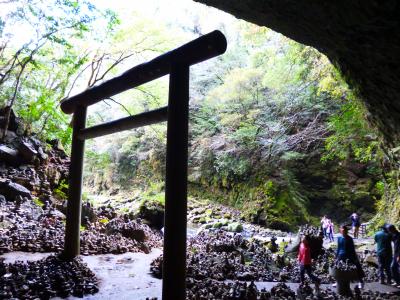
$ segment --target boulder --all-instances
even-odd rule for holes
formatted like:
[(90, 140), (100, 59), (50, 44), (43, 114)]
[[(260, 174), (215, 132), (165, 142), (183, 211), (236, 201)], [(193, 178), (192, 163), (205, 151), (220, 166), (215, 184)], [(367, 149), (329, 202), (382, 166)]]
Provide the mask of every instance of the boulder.
[(21, 185), (6, 179), (7, 180), (4, 180), (0, 179), (0, 193), (4, 195), (8, 200), (14, 200), (19, 196), (26, 197), (30, 199), (32, 198), (31, 193), (28, 189)]
[(288, 244), (288, 245), (285, 249), (285, 253), (288, 254), (290, 254), (296, 256), (299, 250), (299, 248), (301, 240), (300, 236), (298, 235), (292, 242)]
[(378, 267), (379, 263), (378, 265), (378, 259), (377, 257), (372, 255), (373, 254), (369, 254), (365, 257), (364, 262), (374, 266), (377, 267)]
[(122, 234), (127, 238), (129, 238), (136, 241), (141, 242), (145, 241), (146, 237), (145, 232), (141, 229), (126, 229), (128, 230), (123, 230)]
[(65, 152), (65, 150), (60, 140), (58, 139), (52, 139), (54, 140), (49, 140), (48, 142), (51, 146), (52, 144), (53, 149), (58, 150), (64, 152)]
[(97, 215), (94, 208), (91, 206), (89, 202), (87, 202), (82, 205), (81, 216), (81, 221), (83, 226), (84, 226), (88, 225), (85, 223), (88, 221), (93, 222), (97, 219)]
[[(4, 139), (3, 138), (3, 142), (8, 143), (10, 143), (16, 139), (17, 137), (16, 133), (12, 131), (8, 130)], [(0, 135), (2, 138), (4, 130), (4, 129), (0, 128)]]
[(53, 217), (58, 218), (64, 220), (66, 219), (66, 217), (63, 213), (56, 209), (55, 209), (51, 211), (50, 214)]
[[(9, 121), (8, 126), (8, 130), (16, 132), (19, 128), (21, 125), (21, 120), (17, 117), (16, 116), (13, 110), (11, 109)], [(6, 115), (8, 108), (9, 107), (3, 107), (1, 108), (0, 109), (0, 127), (3, 128), (4, 128), (6, 121)]]
[(140, 205), (139, 210), (137, 217), (138, 217), (144, 220), (149, 226), (154, 227), (158, 229), (162, 229), (164, 222), (164, 207), (162, 203), (156, 201), (146, 200)]
[(0, 161), (2, 161), (8, 164), (13, 165), (17, 165), (20, 161), (20, 159), (18, 151), (16, 149), (12, 148), (8, 145), (0, 144)]
[(48, 159), (48, 155), (43, 151), (42, 147), (40, 147), (38, 148), (38, 152), (39, 158), (43, 161), (44, 161)]
[(44, 213), (42, 208), (34, 203), (33, 201), (23, 201), (20, 206), (19, 208), (19, 212), (20, 214), (29, 215), (31, 219), (36, 220), (38, 220), (43, 214)]
[(33, 144), (28, 141), (21, 141), (20, 145), (19, 146), (19, 152), (26, 162), (31, 162), (38, 154), (38, 152), (33, 145)]
[(218, 229), (222, 227), (223, 226), (221, 222), (216, 222), (212, 224), (212, 227)]
[(233, 222), (235, 223), (230, 223), (228, 226), (227, 230), (231, 232), (235, 232), (239, 233), (243, 231), (243, 228), (242, 224), (241, 224), (237, 222)]

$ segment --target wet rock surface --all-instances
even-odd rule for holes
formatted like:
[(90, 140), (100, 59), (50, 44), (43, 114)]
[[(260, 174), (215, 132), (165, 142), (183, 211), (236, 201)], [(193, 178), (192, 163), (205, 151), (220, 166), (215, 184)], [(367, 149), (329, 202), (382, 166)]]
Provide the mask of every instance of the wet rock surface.
[(70, 296), (83, 297), (84, 295), (98, 293), (98, 281), (94, 273), (78, 258), (68, 262), (64, 261), (57, 256), (52, 255), (44, 259), (32, 262), (24, 262), (6, 263), (0, 262), (0, 299), (49, 299), (53, 297), (60, 297), (64, 298)]

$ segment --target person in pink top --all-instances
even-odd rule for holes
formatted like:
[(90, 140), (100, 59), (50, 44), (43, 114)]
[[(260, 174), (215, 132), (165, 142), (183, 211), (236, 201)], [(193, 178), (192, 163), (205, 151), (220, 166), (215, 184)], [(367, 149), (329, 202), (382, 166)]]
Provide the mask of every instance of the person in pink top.
[(309, 236), (305, 235), (303, 238), (299, 248), (298, 260), (300, 265), (300, 279), (301, 283), (303, 283), (305, 278), (305, 273), (308, 273), (307, 274), (312, 281), (316, 284), (316, 286), (320, 284), (320, 279), (312, 273), (312, 261), (311, 256), (310, 241)]

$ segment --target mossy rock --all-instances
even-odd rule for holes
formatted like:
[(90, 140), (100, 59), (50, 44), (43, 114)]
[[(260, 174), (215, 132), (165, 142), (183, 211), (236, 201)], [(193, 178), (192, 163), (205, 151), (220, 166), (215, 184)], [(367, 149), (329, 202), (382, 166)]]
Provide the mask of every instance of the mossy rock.
[(217, 223), (212, 224), (212, 227), (218, 229), (222, 227), (224, 225), (220, 222), (215, 222)]
[(209, 224), (205, 224), (204, 227), (204, 229), (209, 229), (213, 228), (213, 224), (207, 223)]
[(149, 200), (144, 200), (139, 207), (139, 210), (137, 215), (138, 217), (143, 219), (149, 226), (157, 228), (157, 229), (161, 229), (163, 227), (164, 219), (164, 206), (161, 202)]
[(235, 232), (239, 233), (243, 231), (243, 225), (241, 223), (235, 222), (234, 223), (230, 223), (228, 226), (227, 230), (231, 232)]
[(233, 216), (229, 213), (226, 213), (222, 216), (226, 219), (231, 219), (232, 217)]
[(285, 221), (281, 220), (278, 220), (276, 219), (269, 222), (268, 222), (267, 226), (271, 229), (273, 229), (287, 232), (291, 231), (291, 227), (289, 223)]
[(202, 218), (201, 216), (196, 216), (192, 218), (191, 222), (195, 223), (199, 223)]
[(207, 223), (206, 218), (202, 217), (198, 220), (198, 223), (203, 224)]
[(227, 226), (229, 224), (229, 220), (227, 219), (220, 219), (219, 221), (222, 225), (223, 226)]
[(212, 216), (213, 212), (214, 211), (210, 208), (205, 210), (205, 215), (208, 216)]

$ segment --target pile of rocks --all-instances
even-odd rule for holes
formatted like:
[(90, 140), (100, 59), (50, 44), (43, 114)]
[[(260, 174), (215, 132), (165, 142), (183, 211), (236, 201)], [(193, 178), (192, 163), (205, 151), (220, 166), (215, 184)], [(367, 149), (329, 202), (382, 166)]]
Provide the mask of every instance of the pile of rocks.
[[(191, 278), (197, 280), (213, 279), (221, 281), (226, 280), (254, 281), (287, 282), (300, 282), (300, 268), (296, 258), (291, 258), (272, 253), (266, 244), (256, 239), (249, 239), (245, 238), (240, 234), (232, 234), (221, 230), (217, 231), (202, 231), (196, 237), (189, 239), (187, 251), (187, 275)], [(313, 270), (316, 275), (320, 278), (322, 283), (331, 283), (335, 282), (334, 278), (329, 275), (329, 268), (334, 260), (335, 254), (332, 249), (326, 249), (323, 253), (314, 260)], [(363, 267), (366, 275), (365, 282), (377, 281), (377, 268), (364, 263)], [(159, 257), (152, 262), (150, 270), (155, 277), (161, 278), (162, 274), (162, 257)]]
[[(356, 288), (353, 293), (353, 298), (340, 296), (333, 291), (328, 289), (323, 289), (316, 291), (306, 283), (299, 286), (297, 293), (284, 283), (279, 283), (269, 291), (263, 289), (259, 290), (253, 282), (249, 284), (245, 282), (235, 282), (229, 283), (216, 281), (211, 279), (199, 280), (187, 278), (187, 294), (186, 299), (190, 300), (194, 299), (199, 300), (222, 299), (223, 300), (293, 300), (298, 299), (311, 300), (315, 299), (322, 300), (349, 300), (353, 299), (362, 300), (379, 299), (386, 300), (393, 300), (398, 299), (399, 295), (392, 293), (384, 293), (368, 291), (369, 290), (362, 291)], [(158, 298), (151, 298), (151, 300), (155, 300)]]
[(253, 282), (249, 284), (244, 282), (224, 283), (217, 282), (213, 280), (208, 279), (204, 280), (197, 280), (190, 278), (187, 281), (187, 294), (186, 299), (197, 299), (202, 300), (215, 299), (238, 300), (244, 299), (255, 300), (259, 299), (265, 300), (270, 299), (270, 293), (264, 290), (259, 291)]
[[(271, 252), (257, 240), (251, 241), (245, 239), (239, 234), (230, 234), (223, 231), (212, 232), (204, 231), (188, 241), (187, 276), (197, 280), (213, 279), (218, 280), (232, 279), (233, 280), (256, 280), (273, 281), (276, 275), (272, 270), (271, 266), (274, 259)], [(152, 262), (151, 271), (156, 277), (160, 278), (162, 273), (162, 256)]]
[[(70, 161), (61, 144), (58, 140), (52, 140), (45, 144), (33, 136), (24, 136), (15, 132), (9, 130), (6, 137), (0, 144), (0, 194), (4, 195), (8, 200), (13, 201), (19, 196), (31, 198), (32, 196), (37, 197), (44, 203), (53, 202), (52, 195), (52, 190), (67, 179), (69, 165)], [(17, 123), (9, 127), (18, 129), (21, 125), (16, 121), (16, 118), (11, 118)]]
[(307, 236), (315, 238), (317, 238), (321, 236), (323, 236), (323, 234), (321, 230), (321, 228), (307, 224), (306, 225), (300, 226), (298, 232), (299, 235), (303, 236)]
[[(43, 252), (58, 252), (63, 249), (65, 225), (63, 215), (58, 211), (51, 207), (45, 210), (36, 205), (32, 200), (26, 199), (12, 202), (8, 201), (3, 197), (0, 201), (0, 214), (3, 218), (3, 228), (0, 228), (0, 253), (12, 251)], [(81, 233), (81, 255), (97, 254), (135, 252), (149, 252), (151, 248), (161, 246), (162, 237), (160, 233), (151, 229), (146, 225), (137, 220), (130, 220), (126, 217), (116, 215), (111, 221), (106, 218), (107, 224), (98, 221), (91, 223), (89, 222), (86, 227)]]
[(150, 271), (151, 273), (155, 278), (162, 279), (163, 261), (163, 255), (160, 255), (160, 256), (153, 260), (150, 265)]
[(292, 234), (289, 232), (285, 232), (283, 231), (266, 228), (262, 226), (251, 224), (246, 224), (245, 223), (244, 228), (246, 232), (249, 236), (253, 236), (259, 238), (265, 238), (278, 237), (276, 236), (283, 237), (289, 237), (289, 239), (292, 238)]
[(53, 297), (60, 297), (64, 298), (72, 295), (78, 297), (98, 292), (98, 280), (90, 269), (78, 258), (68, 262), (62, 260), (56, 256), (50, 256), (42, 260), (31, 262), (22, 262), (8, 263), (0, 262), (0, 299), (49, 299)]
[(241, 219), (241, 214), (238, 210), (224, 206), (213, 203), (202, 203), (198, 202), (190, 201), (188, 205), (188, 222), (204, 224), (212, 221), (225, 219), (231, 222), (239, 222)]
[[(66, 187), (62, 183), (67, 179), (69, 164), (69, 159), (59, 141), (49, 141), (46, 145), (34, 137), (23, 136), (22, 125), (12, 112), (10, 127), (6, 137), (0, 144), (0, 253), (12, 251), (45, 252), (58, 252), (63, 249), (65, 225), (65, 216), (66, 206), (63, 198), (67, 192)], [(161, 235), (138, 220), (133, 221), (123, 216), (119, 216), (112, 207), (105, 207), (94, 209), (84, 204), (82, 218), (85, 229), (81, 234), (81, 254), (95, 254), (137, 252), (148, 252), (151, 248), (161, 246)]]

